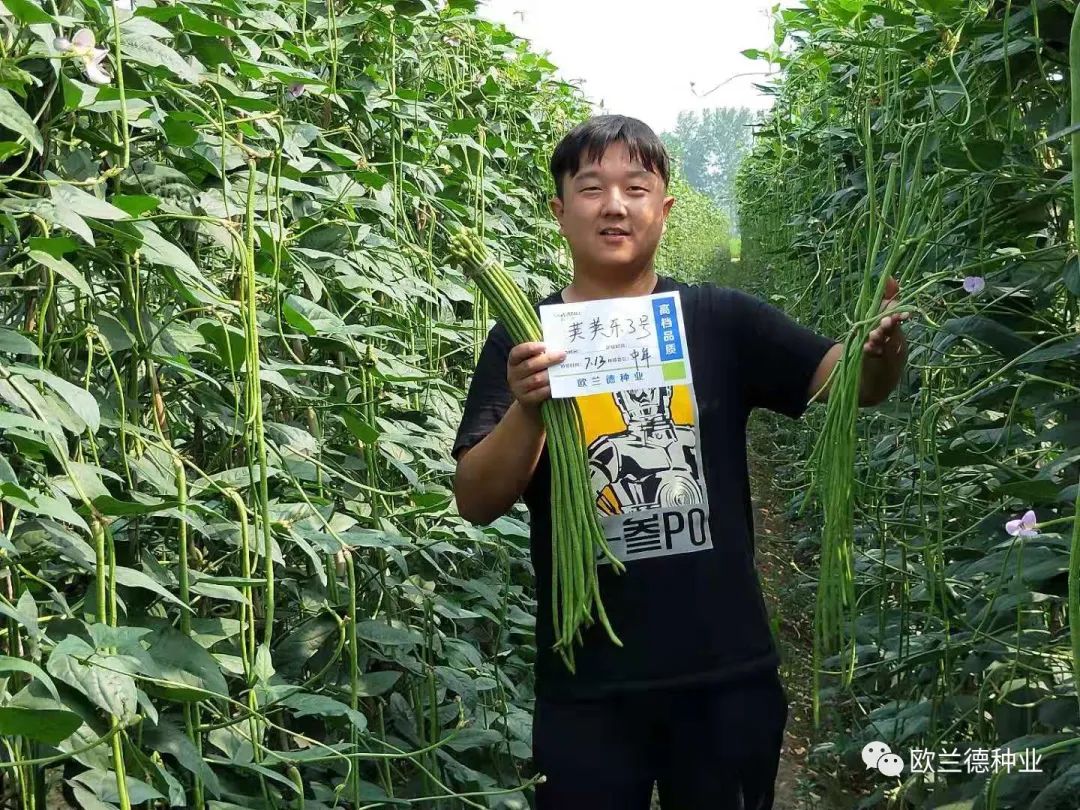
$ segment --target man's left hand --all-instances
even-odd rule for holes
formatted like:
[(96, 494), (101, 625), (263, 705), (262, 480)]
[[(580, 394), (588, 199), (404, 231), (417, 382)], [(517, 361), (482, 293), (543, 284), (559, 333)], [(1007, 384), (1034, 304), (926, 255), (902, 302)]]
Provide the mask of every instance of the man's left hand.
[[(877, 326), (869, 335), (863, 347), (864, 354), (876, 357), (884, 357), (887, 351), (894, 354), (902, 351), (903, 343), (902, 323), (909, 319), (909, 313), (884, 314)], [(891, 277), (886, 280), (886, 287), (879, 312), (886, 313), (896, 308), (896, 297), (899, 292), (899, 283)]]

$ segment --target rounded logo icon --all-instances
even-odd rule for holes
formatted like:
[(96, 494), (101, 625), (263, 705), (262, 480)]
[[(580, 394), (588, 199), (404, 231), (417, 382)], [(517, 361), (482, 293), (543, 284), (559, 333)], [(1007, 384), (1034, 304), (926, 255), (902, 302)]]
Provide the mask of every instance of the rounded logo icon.
[(874, 741), (865, 745), (862, 751), (862, 759), (867, 769), (874, 769), (878, 768), (878, 762), (884, 756), (892, 753), (890, 747), (886, 743), (879, 741)]
[(904, 761), (899, 755), (892, 753), (886, 753), (878, 761), (877, 766), (879, 771), (884, 775), (888, 777), (898, 777), (902, 772), (904, 768)]

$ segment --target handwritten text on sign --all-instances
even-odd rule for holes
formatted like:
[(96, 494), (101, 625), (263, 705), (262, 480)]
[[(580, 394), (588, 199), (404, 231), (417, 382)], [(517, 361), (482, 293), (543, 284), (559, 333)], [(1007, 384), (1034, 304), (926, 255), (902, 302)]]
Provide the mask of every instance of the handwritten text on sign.
[(563, 361), (549, 370), (553, 398), (562, 398), (622, 390), (680, 385), (692, 381), (679, 292), (670, 292), (650, 295), (541, 306), (540, 311), (544, 341), (549, 350), (563, 350), (568, 354)]

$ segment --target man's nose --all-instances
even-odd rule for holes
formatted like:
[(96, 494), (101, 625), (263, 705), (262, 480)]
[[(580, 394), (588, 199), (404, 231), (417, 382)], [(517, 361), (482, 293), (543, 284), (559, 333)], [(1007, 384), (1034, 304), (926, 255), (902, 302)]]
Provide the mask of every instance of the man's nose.
[(611, 216), (620, 216), (626, 214), (627, 208), (621, 190), (616, 187), (612, 189), (604, 195), (602, 209), (602, 215)]

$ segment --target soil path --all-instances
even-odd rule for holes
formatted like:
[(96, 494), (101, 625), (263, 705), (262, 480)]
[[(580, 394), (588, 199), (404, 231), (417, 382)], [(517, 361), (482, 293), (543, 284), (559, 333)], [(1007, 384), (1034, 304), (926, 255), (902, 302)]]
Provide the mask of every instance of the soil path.
[[(807, 566), (795, 559), (795, 544), (791, 540), (792, 524), (784, 518), (787, 496), (776, 489), (773, 470), (764, 459), (775, 450), (769, 443), (766, 432), (759, 423), (752, 421), (749, 427), (748, 457), (754, 515), (757, 567), (768, 610), (777, 629), (781, 660), (781, 675), (789, 700), (789, 713), (777, 779), (773, 810), (816, 810), (824, 807), (813, 798), (812, 777), (806, 762), (812, 739), (811, 695), (812, 675), (812, 622), (814, 603), (813, 592), (796, 587)], [(659, 799), (654, 795), (652, 810), (661, 810)]]
[(765, 458), (770, 448), (759, 426), (752, 422), (749, 431), (748, 457), (755, 525), (756, 558), (760, 581), (770, 615), (776, 628), (781, 659), (781, 676), (789, 701), (789, 714), (776, 784), (774, 810), (809, 810), (817, 804), (809, 799), (807, 761), (813, 733), (811, 711), (813, 593), (805, 588), (798, 588), (797, 583), (805, 577), (805, 566), (795, 561), (795, 545), (790, 538), (792, 525), (784, 518), (787, 496), (776, 490), (772, 470)]

